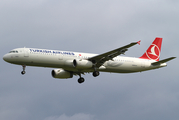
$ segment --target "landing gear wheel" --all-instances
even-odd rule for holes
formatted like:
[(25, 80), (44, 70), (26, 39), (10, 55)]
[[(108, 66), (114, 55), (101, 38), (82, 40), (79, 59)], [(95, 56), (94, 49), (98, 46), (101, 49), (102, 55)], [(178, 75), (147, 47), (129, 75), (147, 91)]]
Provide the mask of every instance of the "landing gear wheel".
[(79, 82), (80, 84), (84, 82), (86, 80), (82, 77), (81, 76), (78, 80), (78, 84)]
[(23, 75), (27, 72), (24, 71), (22, 71), (21, 74)]
[(100, 76), (98, 75), (100, 74), (99, 71), (94, 71), (93, 74), (94, 77)]

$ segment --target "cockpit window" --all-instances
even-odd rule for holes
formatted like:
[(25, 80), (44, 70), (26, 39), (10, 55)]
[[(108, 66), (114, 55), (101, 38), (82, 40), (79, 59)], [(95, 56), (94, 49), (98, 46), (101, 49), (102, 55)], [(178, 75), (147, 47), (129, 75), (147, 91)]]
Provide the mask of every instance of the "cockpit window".
[(12, 50), (14, 51), (10, 51), (9, 53), (18, 53), (18, 51)]

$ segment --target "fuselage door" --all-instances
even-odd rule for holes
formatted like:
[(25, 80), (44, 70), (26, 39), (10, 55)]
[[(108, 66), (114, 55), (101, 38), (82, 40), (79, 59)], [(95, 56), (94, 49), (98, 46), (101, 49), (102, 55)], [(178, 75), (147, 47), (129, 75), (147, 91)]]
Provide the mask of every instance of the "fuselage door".
[(28, 49), (24, 48), (24, 57), (29, 57), (29, 53)]

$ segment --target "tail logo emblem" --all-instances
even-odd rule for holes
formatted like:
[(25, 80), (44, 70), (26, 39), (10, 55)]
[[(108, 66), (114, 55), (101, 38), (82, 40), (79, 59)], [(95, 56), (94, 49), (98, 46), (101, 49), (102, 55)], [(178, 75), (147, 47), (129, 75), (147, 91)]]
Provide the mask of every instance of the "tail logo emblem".
[(146, 53), (146, 54), (149, 59), (156, 60), (160, 57), (160, 50), (158, 46), (154, 44), (152, 44), (149, 49)]

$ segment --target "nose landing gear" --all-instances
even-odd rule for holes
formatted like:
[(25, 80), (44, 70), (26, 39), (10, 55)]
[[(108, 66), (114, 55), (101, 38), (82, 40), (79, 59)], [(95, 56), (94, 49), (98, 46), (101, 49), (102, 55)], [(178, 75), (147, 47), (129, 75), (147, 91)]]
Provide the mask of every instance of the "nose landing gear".
[(20, 73), (23, 75), (26, 73), (25, 70), (26, 66), (24, 65), (22, 65), (23, 69), (24, 70)]

